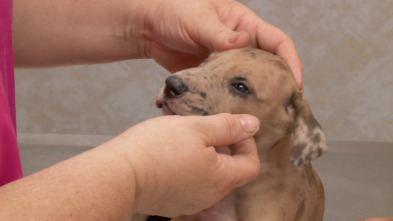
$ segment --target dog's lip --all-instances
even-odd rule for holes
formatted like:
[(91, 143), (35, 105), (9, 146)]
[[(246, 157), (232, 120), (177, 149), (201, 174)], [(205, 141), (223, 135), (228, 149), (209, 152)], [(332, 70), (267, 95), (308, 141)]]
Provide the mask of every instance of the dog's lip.
[(161, 99), (157, 99), (156, 102), (156, 106), (159, 108), (161, 108), (164, 115), (176, 115), (176, 114), (169, 106), (167, 102), (164, 101), (166, 100)]
[(166, 104), (161, 106), (162, 110), (162, 111), (164, 115), (176, 115), (176, 113)]

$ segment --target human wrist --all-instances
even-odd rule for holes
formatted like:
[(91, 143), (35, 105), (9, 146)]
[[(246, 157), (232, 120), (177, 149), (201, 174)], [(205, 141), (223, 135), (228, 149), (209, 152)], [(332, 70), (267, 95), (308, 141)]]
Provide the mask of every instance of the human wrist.
[(134, 54), (133, 53), (134, 58), (151, 58), (149, 42), (153, 37), (153, 23), (154, 18), (159, 17), (157, 13), (160, 6), (159, 2), (153, 2), (150, 0), (133, 0), (129, 5), (128, 14), (126, 13), (124, 14), (125, 20), (124, 26), (122, 26), (125, 42), (127, 44), (131, 43), (135, 47)]
[(121, 203), (116, 203), (116, 201), (112, 199), (112, 206), (117, 207), (118, 213), (121, 214), (125, 214), (129, 216), (136, 214), (135, 208), (136, 202), (136, 194), (137, 180), (134, 165), (129, 159), (130, 152), (126, 150), (131, 146), (118, 136), (109, 141), (93, 149), (92, 150), (97, 160), (102, 165), (96, 166), (102, 168), (101, 171), (102, 178), (105, 179), (108, 184), (112, 183), (115, 185), (107, 188), (111, 193), (112, 197), (121, 201)]
[[(146, 8), (145, 4), (149, 4), (145, 1), (137, 0), (126, 1), (122, 0), (117, 0), (120, 2), (124, 2), (124, 7), (118, 11), (119, 15), (113, 15), (115, 16), (119, 16), (117, 19), (117, 23), (113, 24), (114, 36), (118, 36), (119, 49), (124, 49), (123, 55), (126, 59), (149, 58), (146, 54), (145, 43), (145, 37), (147, 34), (147, 30), (145, 25), (146, 13)], [(119, 4), (120, 7), (123, 4)]]
[[(109, 154), (117, 155), (118, 162), (123, 169), (127, 172), (126, 176), (130, 176), (130, 182), (128, 182), (132, 191), (128, 197), (132, 197), (132, 212), (135, 214), (147, 214), (145, 203), (146, 203), (146, 196), (149, 189), (149, 184), (147, 180), (150, 173), (147, 169), (145, 161), (146, 157), (143, 148), (136, 148), (139, 146), (143, 146), (138, 143), (138, 139), (134, 139), (134, 137), (126, 131), (125, 132), (117, 136), (100, 147), (109, 150)], [(153, 165), (150, 163), (149, 167)], [(116, 149), (114, 152), (114, 147)]]

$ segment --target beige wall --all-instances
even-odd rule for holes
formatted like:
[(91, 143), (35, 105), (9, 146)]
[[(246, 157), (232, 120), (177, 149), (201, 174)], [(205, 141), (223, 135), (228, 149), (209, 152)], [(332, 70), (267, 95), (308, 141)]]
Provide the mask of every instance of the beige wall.
[[(356, 1), (338, 0), (317, 1), (313, 0), (248, 0), (243, 2), (253, 9), (262, 17), (285, 31), (294, 39), (304, 66), (305, 95), (308, 99), (315, 114), (324, 128), (329, 140), (376, 141), (393, 142), (393, 4), (391, 0), (360, 0)], [(143, 120), (161, 114), (154, 106), (154, 98), (168, 73), (150, 60), (137, 60), (99, 65), (76, 66), (46, 69), (16, 70), (18, 131), (23, 133), (97, 134), (101, 135), (116, 134)]]

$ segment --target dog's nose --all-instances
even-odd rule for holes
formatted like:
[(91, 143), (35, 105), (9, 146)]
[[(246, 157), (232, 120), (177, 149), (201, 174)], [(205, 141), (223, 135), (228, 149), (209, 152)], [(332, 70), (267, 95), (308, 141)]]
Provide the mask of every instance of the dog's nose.
[(188, 90), (187, 87), (179, 77), (175, 75), (173, 75), (166, 78), (165, 84), (166, 82), (166, 86), (164, 91), (166, 95), (172, 98), (175, 98), (180, 96)]

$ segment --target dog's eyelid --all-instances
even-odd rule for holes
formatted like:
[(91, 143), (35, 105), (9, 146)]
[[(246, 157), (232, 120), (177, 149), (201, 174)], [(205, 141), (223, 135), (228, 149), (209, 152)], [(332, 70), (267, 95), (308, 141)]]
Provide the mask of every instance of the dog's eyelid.
[(247, 82), (247, 79), (246, 78), (241, 76), (238, 76), (232, 79), (233, 82), (238, 81)]
[(234, 89), (235, 93), (237, 93), (244, 96), (245, 95), (247, 95), (252, 94), (252, 90), (250, 86), (248, 84), (246, 79), (242, 77), (235, 77), (229, 81), (229, 85)]
[(247, 79), (243, 77), (236, 77), (231, 79), (230, 78), (229, 83), (230, 85), (239, 84), (243, 84), (248, 87), (250, 88), (249, 83)]

